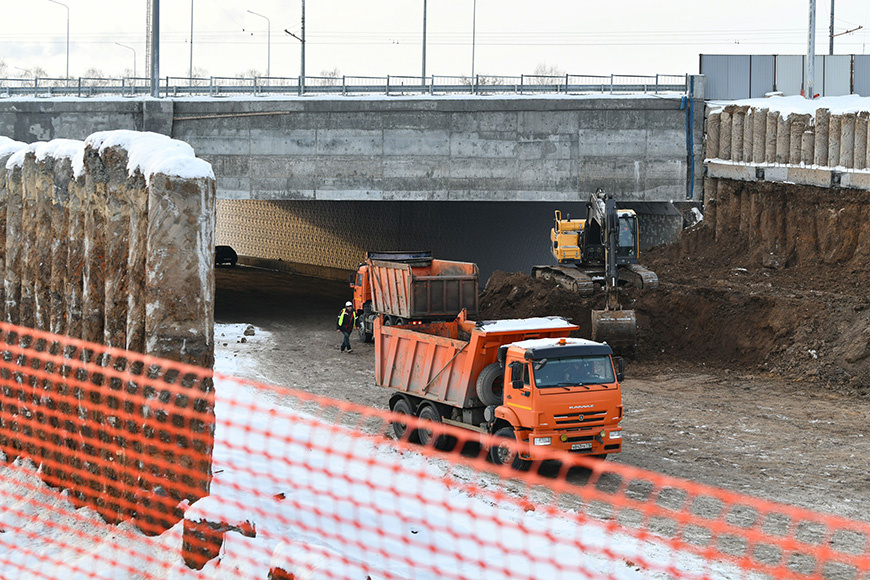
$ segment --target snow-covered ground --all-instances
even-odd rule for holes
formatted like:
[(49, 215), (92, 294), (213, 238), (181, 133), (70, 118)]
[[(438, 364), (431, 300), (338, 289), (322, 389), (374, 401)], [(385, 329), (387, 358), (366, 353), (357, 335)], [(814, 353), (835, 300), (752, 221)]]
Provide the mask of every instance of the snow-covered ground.
[[(614, 523), (590, 519), (511, 493), (504, 482), (466, 469), (462, 482), (445, 458), (428, 456), (381, 436), (367, 435), (287, 405), (282, 397), (239, 380), (217, 377), (216, 427), (211, 494), (187, 507), (186, 519), (220, 521), (239, 526), (250, 522), (257, 534), (254, 538), (235, 531), (226, 532), (220, 553), (199, 571), (189, 569), (182, 560), (182, 522), (157, 537), (146, 538), (130, 525), (107, 526), (92, 509), (75, 509), (66, 494), (45, 488), (29, 460), (0, 465), (0, 572), (1, 578), (228, 578), (268, 578), (270, 568), (277, 565), (297, 578), (393, 579), (616, 578), (621, 579), (666, 578), (669, 567), (681, 578), (743, 578), (738, 568), (674, 552), (655, 538), (638, 539), (637, 534)], [(235, 356), (222, 343), (240, 341), (245, 325), (218, 325), (217, 373), (245, 374), (252, 370), (253, 361)], [(267, 344), (271, 336), (259, 330), (245, 340)]]

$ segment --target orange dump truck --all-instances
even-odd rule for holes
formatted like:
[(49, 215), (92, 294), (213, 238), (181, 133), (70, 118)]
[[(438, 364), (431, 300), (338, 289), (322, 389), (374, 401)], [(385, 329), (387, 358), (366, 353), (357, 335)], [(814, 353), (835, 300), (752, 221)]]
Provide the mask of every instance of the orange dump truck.
[(478, 267), (472, 263), (433, 259), (431, 252), (368, 252), (365, 261), (351, 277), (350, 285), (353, 290), (353, 303), (358, 319), (358, 330), (361, 341), (370, 342), (373, 336), (375, 319), (380, 318), (385, 325), (402, 324), (412, 321), (452, 320), (464, 309), (472, 316), (476, 316), (478, 303)]
[[(527, 469), (531, 462), (547, 457), (547, 450), (558, 449), (573, 453), (601, 457), (621, 451), (622, 407), (620, 385), (624, 371), (624, 360), (614, 357), (606, 344), (568, 337), (578, 327), (556, 317), (480, 322), (469, 321), (462, 312), (454, 321), (384, 327), (378, 320), (375, 327), (376, 379), (378, 385), (393, 390), (389, 405), (394, 412), (450, 424), (520, 442), (518, 455), (507, 445), (490, 447), (490, 456), (494, 463), (512, 465), (518, 469)], [(393, 423), (397, 437), (443, 448), (450, 444), (450, 438), (442, 435), (432, 442), (433, 431), (421, 429), (408, 433), (405, 423)]]

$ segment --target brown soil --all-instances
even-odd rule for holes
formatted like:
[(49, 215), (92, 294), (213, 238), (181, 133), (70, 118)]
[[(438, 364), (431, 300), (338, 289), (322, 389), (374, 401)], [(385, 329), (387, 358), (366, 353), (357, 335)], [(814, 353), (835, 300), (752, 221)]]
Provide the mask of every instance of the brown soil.
[[(638, 325), (638, 350), (634, 361), (650, 371), (666, 367), (737, 369), (813, 383), (847, 395), (870, 398), (870, 298), (867, 294), (870, 272), (866, 254), (870, 247), (870, 205), (859, 202), (867, 193), (836, 192), (791, 186), (788, 199), (770, 186), (719, 187), (712, 218), (683, 233), (677, 243), (654, 248), (642, 254), (642, 263), (657, 273), (661, 287), (652, 291), (623, 290), (621, 298), (624, 307), (636, 310)], [(603, 307), (603, 295), (583, 298), (555, 286), (553, 282), (533, 279), (523, 273), (494, 273), (480, 298), (482, 318), (520, 317), (555, 314), (565, 316), (580, 326), (579, 336), (591, 335), (590, 309)], [(782, 219), (799, 220), (805, 231), (781, 225)], [(756, 223), (743, 227), (749, 207)]]

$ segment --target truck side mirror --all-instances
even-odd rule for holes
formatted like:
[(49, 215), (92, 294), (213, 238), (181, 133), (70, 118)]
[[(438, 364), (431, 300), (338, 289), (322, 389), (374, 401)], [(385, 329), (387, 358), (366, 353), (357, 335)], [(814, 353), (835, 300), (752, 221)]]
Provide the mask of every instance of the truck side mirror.
[(349, 281), (351, 287), (355, 286), (356, 273), (349, 275)]
[(520, 390), (523, 388), (523, 364), (518, 361), (513, 361), (509, 366), (511, 373), (511, 386), (513, 389)]
[(625, 360), (621, 357), (617, 357), (615, 360), (617, 368), (617, 372), (616, 377), (618, 382), (622, 382), (624, 380), (625, 366)]

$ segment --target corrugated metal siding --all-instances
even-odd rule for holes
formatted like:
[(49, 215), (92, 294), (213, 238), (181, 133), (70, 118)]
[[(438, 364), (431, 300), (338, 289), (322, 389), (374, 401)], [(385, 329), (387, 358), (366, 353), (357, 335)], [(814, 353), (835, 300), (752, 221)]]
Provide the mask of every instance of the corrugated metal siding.
[[(762, 96), (773, 89), (788, 95), (800, 95), (803, 87), (805, 55), (701, 55), (701, 73), (707, 76), (708, 99), (731, 100)], [(870, 97), (870, 55), (816, 55), (815, 61), (814, 92), (820, 96), (835, 96), (846, 95), (852, 92)], [(854, 80), (852, 76), (854, 66)]]
[(750, 58), (750, 98), (762, 97), (767, 93), (774, 90), (774, 81), (775, 57), (772, 55), (752, 55)]
[[(823, 57), (825, 62), (824, 69), (824, 91), (823, 96), (834, 96), (850, 94), (851, 82), (851, 55), (828, 55)], [(820, 77), (817, 71), (816, 75), (817, 81)]]
[(862, 96), (870, 96), (870, 55), (855, 55), (854, 60), (854, 92)]
[(701, 55), (701, 74), (707, 75), (706, 98), (714, 100), (720, 99), (728, 100), (749, 98), (750, 94), (749, 86), (750, 60), (749, 55)]
[(787, 95), (793, 95), (800, 94), (802, 87), (804, 61), (804, 57), (797, 55), (776, 56), (776, 84), (777, 90)]

